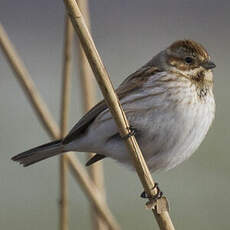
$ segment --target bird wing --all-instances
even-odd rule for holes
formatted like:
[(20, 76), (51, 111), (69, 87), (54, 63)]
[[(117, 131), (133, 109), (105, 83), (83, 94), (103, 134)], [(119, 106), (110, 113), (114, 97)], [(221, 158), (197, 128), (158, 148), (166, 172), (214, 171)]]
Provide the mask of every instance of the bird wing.
[(107, 108), (107, 106), (104, 100), (103, 100), (97, 104), (87, 113), (82, 117), (79, 121), (72, 129), (66, 137), (64, 138), (63, 143), (63, 144), (67, 144), (74, 140), (76, 138), (80, 135), (84, 133), (84, 132), (91, 123), (96, 117), (99, 114), (105, 109)]
[[(142, 87), (142, 86), (148, 79), (148, 77), (153, 75), (157, 72), (159, 72), (158, 68), (154, 66), (145, 65), (135, 72), (126, 78), (117, 89), (116, 92), (119, 99), (121, 99), (125, 96), (129, 95), (133, 91), (137, 89)], [(83, 134), (85, 131), (98, 115), (107, 108), (107, 106), (105, 102), (105, 100), (103, 100), (97, 104), (87, 113), (82, 117), (79, 121), (72, 129), (67, 136), (63, 139), (63, 144), (67, 144), (79, 137), (79, 135)]]

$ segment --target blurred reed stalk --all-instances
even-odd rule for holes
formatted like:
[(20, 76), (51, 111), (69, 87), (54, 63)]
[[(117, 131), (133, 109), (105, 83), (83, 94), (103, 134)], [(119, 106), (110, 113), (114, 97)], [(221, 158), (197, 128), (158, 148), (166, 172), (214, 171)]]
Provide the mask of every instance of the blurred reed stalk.
[[(18, 55), (9, 39), (7, 34), (4, 29), (0, 23), (0, 45), (11, 67), (20, 83), (32, 106), (43, 126), (50, 136), (54, 139), (60, 139), (61, 135), (60, 129), (50, 113), (46, 104), (41, 97), (30, 75)], [(97, 189), (92, 181), (88, 176), (86, 170), (81, 166), (79, 162), (75, 156), (69, 154), (67, 157), (70, 166), (75, 177), (79, 179), (79, 184), (86, 194), (88, 199), (92, 202), (108, 225), (110, 230), (119, 230), (120, 228), (118, 224), (112, 215), (106, 204), (102, 198), (100, 193)], [(93, 188), (93, 191), (89, 188)]]
[[(95, 105), (95, 84), (93, 80), (92, 72), (84, 52), (79, 42), (79, 56), (78, 54), (79, 62), (80, 76), (82, 88), (83, 97), (83, 101), (84, 111), (87, 112)], [(102, 161), (101, 161), (96, 164), (91, 165), (88, 169), (90, 176), (104, 198), (105, 198), (104, 180), (103, 169), (103, 165)], [(95, 208), (92, 204), (91, 208), (92, 222), (92, 226), (94, 230), (104, 230), (108, 229), (105, 223)], [(88, 1), (86, 0), (77, 0), (78, 3), (82, 13), (84, 16), (87, 25), (90, 30), (90, 19), (88, 5)], [(90, 153), (88, 157), (89, 158), (93, 157), (94, 153)]]
[(100, 192), (95, 184), (89, 182), (91, 181), (90, 177), (86, 174), (83, 174), (82, 166), (80, 165), (79, 161), (75, 161), (74, 158), (76, 157), (70, 157), (72, 158), (68, 158), (69, 164), (72, 171), (73, 175), (79, 182), (84, 181), (84, 183), (82, 187), (88, 198), (92, 204), (93, 204), (97, 211), (106, 223), (109, 229), (112, 230), (120, 230), (120, 227), (113, 217), (106, 205), (105, 199), (101, 196)]
[[(121, 136), (127, 136), (129, 133), (129, 124), (125, 114), (118, 99), (110, 80), (107, 72), (98, 53), (95, 45), (78, 6), (77, 2), (74, 0), (64, 0), (65, 4), (73, 25), (78, 35), (86, 55), (93, 71), (96, 79), (99, 85), (104, 96), (106, 102), (111, 112), (114, 119), (118, 126)], [(138, 145), (134, 136), (132, 136), (126, 139), (126, 143), (132, 157), (139, 177), (141, 181), (145, 191), (150, 198), (148, 202), (153, 202), (153, 198), (157, 193), (156, 189), (153, 189), (155, 184)], [(156, 205), (152, 210), (154, 215), (161, 230), (174, 230), (174, 227), (172, 223), (171, 219), (167, 210), (161, 212), (157, 212)]]
[[(71, 90), (71, 73), (72, 55), (71, 55), (73, 48), (73, 28), (70, 20), (68, 16), (65, 16), (65, 39), (64, 43), (63, 62), (63, 78), (62, 89), (61, 112), (61, 138), (64, 138), (67, 133), (68, 125), (69, 110)], [(68, 183), (67, 185), (68, 167), (67, 154), (60, 155), (60, 230), (68, 230)]]
[(13, 71), (31, 104), (33, 109), (34, 109), (43, 127), (48, 132), (49, 136), (56, 139), (60, 138), (60, 131), (58, 126), (52, 117), (52, 116), (49, 111), (48, 108), (41, 97), (31, 77), (23, 63), (17, 54), (4, 29), (2, 25), (0, 23), (0, 45)]

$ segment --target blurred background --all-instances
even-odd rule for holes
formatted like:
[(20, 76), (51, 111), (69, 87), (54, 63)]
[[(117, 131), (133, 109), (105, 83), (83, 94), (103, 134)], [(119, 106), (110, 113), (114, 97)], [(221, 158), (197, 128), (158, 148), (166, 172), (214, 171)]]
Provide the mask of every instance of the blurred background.
[[(161, 1), (143, 0), (121, 1), (89, 0), (93, 38), (115, 86), (119, 84), (124, 78), (145, 63), (153, 56), (177, 39), (189, 38), (200, 42), (206, 47), (218, 67), (214, 70), (215, 80), (215, 93), (217, 106), (216, 119), (204, 142), (190, 160), (170, 171), (154, 174), (154, 178), (160, 183), (160, 187), (165, 193), (170, 201), (172, 219), (177, 229), (220, 229), (225, 230), (229, 229), (230, 183), (230, 159), (229, 148), (230, 124), (228, 120), (230, 116), (229, 91), (230, 79), (228, 74), (230, 50), (229, 42), (230, 38), (229, 24), (230, 20), (230, 1), (205, 0), (199, 1), (193, 1), (165, 0)], [(48, 141), (49, 137), (40, 124), (2, 53), (0, 52), (0, 186), (1, 190), (0, 203), (0, 228), (7, 230), (14, 229), (21, 230), (58, 229), (59, 172), (58, 156), (27, 168), (23, 168), (10, 160), (13, 155)], [(31, 75), (57, 122), (60, 120), (60, 103), (64, 17), (64, 3), (60, 1), (0, 0), (0, 19)], [(151, 212), (144, 209), (144, 202), (139, 196), (143, 189), (135, 172), (130, 171), (111, 160), (104, 160), (107, 199), (110, 207), (123, 229), (153, 229), (153, 218)], [(90, 229), (89, 205), (82, 191), (69, 174), (70, 229)], [(77, 63), (75, 60), (72, 84), (71, 111), (69, 129), (83, 116), (81, 92)], [(79, 157), (85, 164), (85, 155), (80, 153)], [(97, 100), (103, 98), (98, 91)]]

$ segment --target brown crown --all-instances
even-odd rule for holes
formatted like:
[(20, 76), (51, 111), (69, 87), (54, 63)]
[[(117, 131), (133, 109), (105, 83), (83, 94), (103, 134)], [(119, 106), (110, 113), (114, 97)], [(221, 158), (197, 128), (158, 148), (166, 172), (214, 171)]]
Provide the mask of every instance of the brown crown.
[(201, 56), (205, 59), (207, 59), (209, 57), (208, 53), (204, 47), (200, 44), (194, 41), (190, 40), (180, 40), (175, 42), (169, 47), (171, 51), (177, 51), (177, 50), (182, 48), (183, 49), (187, 52), (192, 53), (195, 55), (197, 55)]

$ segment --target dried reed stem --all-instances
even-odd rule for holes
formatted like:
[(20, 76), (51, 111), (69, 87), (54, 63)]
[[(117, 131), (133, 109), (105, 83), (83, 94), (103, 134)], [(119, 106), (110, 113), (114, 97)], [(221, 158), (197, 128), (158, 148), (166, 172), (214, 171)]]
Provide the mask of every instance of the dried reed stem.
[(64, 51), (63, 78), (62, 90), (61, 115), (61, 137), (64, 138), (67, 133), (68, 128), (68, 124), (69, 108), (70, 102), (71, 82), (71, 75), (72, 53), (71, 55), (73, 44), (73, 28), (70, 19), (66, 16), (65, 21), (66, 19), (65, 26), (65, 38)]
[(95, 207), (102, 217), (106, 222), (110, 230), (119, 230), (120, 228), (116, 221), (114, 219), (109, 209), (107, 208), (106, 203), (100, 192), (96, 186), (94, 184), (90, 183), (90, 178), (87, 174), (83, 174), (82, 166), (80, 165), (78, 161), (74, 160), (74, 156), (70, 158), (68, 158), (69, 164), (73, 174), (79, 182), (80, 184), (82, 181), (82, 187), (87, 196), (93, 205)]
[[(25, 67), (22, 61), (21, 61), (1, 24), (0, 25), (0, 45), (11, 67), (20, 81), (22, 87), (24, 91), (27, 95), (38, 117), (51, 137), (55, 139), (59, 139), (61, 137), (61, 133), (58, 126), (52, 116), (49, 112), (47, 107), (45, 103), (41, 98), (40, 94), (36, 88), (32, 79)], [(102, 214), (101, 214), (104, 218), (106, 222), (112, 221), (110, 223), (106, 223), (111, 226), (111, 229), (118, 230), (120, 229), (118, 225), (113, 217), (110, 212), (106, 204), (100, 199), (98, 199), (99, 195), (90, 191), (85, 192), (91, 197), (88, 197), (94, 204), (98, 211), (104, 210)], [(71, 161), (72, 164), (75, 163), (75, 167), (72, 167), (75, 175), (81, 177), (81, 181), (79, 181), (80, 186), (86, 190), (90, 187), (93, 188), (94, 184), (88, 176), (86, 170), (81, 167), (76, 157), (74, 157), (71, 155), (67, 155), (68, 160)], [(94, 201), (97, 200), (97, 202)]]
[[(90, 34), (88, 30), (77, 3), (73, 0), (64, 0), (68, 12), (74, 27), (78, 35), (92, 69), (94, 73), (103, 94), (106, 102), (109, 108), (122, 136), (128, 135), (129, 131), (129, 124), (125, 114), (118, 99), (110, 80), (107, 72), (97, 51), (94, 43)], [(142, 154), (140, 149), (136, 141), (135, 137), (132, 136), (125, 141), (132, 157), (138, 174), (144, 188), (146, 192), (149, 197), (153, 197), (156, 193), (156, 189), (152, 189), (154, 186), (154, 182)], [(173, 230), (174, 228), (173, 224), (167, 211), (158, 214), (154, 208), (153, 212), (157, 220), (160, 229), (169, 230)], [(149, 200), (152, 201), (152, 199)]]
[[(88, 111), (94, 106), (95, 102), (95, 90), (91, 68), (90, 67), (84, 52), (84, 51), (79, 43), (79, 59), (80, 75), (83, 93), (84, 111), (86, 112)], [(103, 166), (102, 162), (98, 162), (97, 164), (93, 164), (88, 168), (90, 176), (102, 195), (105, 197), (104, 185)], [(94, 206), (92, 206), (91, 209), (92, 221), (92, 225), (94, 230), (104, 230), (108, 229), (105, 223), (98, 212), (96, 211)], [(83, 14), (87, 24), (88, 28), (90, 28), (90, 20), (88, 6), (88, 1), (86, 0), (78, 0), (78, 3), (82, 13)], [(90, 153), (88, 157), (90, 158), (95, 154), (91, 153)]]
[(68, 157), (66, 154), (60, 156), (60, 215), (59, 219), (60, 223), (60, 230), (68, 230), (68, 186), (67, 182), (68, 170), (68, 163), (67, 161)]
[[(68, 120), (70, 100), (71, 84), (70, 86), (71, 80), (71, 68), (72, 58), (71, 54), (73, 45), (73, 28), (70, 20), (68, 16), (65, 16), (65, 37), (64, 48), (63, 57), (64, 55), (63, 62), (63, 75), (62, 94), (61, 117), (61, 137), (64, 138), (67, 132), (68, 124)], [(67, 187), (68, 189), (67, 178), (68, 168), (67, 155), (63, 153), (60, 157), (60, 230), (68, 230), (68, 194)]]
[(60, 131), (57, 124), (55, 122), (52, 118), (52, 117), (46, 105), (40, 96), (37, 89), (30, 76), (22, 61), (21, 61), (8, 37), (2, 25), (0, 23), (0, 45), (2, 48), (4, 53), (16, 76), (24, 90), (33, 108), (38, 115), (38, 117), (40, 120), (43, 126), (49, 134), (51, 137), (60, 138)]

